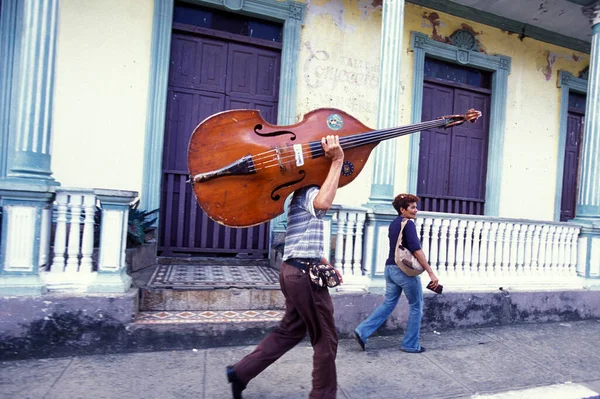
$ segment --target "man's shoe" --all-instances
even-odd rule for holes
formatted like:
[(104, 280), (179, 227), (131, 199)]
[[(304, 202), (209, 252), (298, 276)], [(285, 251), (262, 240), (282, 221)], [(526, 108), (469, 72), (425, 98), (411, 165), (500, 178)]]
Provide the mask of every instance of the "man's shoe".
[(354, 337), (356, 341), (359, 345), (362, 351), (365, 351), (365, 344), (356, 331), (354, 331)]
[(401, 350), (407, 353), (422, 353), (426, 351), (426, 348), (421, 346), (419, 350), (417, 351), (409, 351), (401, 348)]
[(242, 399), (242, 391), (247, 387), (239, 379), (236, 374), (233, 366), (226, 366), (226, 372), (229, 383), (231, 383), (232, 393), (234, 399)]

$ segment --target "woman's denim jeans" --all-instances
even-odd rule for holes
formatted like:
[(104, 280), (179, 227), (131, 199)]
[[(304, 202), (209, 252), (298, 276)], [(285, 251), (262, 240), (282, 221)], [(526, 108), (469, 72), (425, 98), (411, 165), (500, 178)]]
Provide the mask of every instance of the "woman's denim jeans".
[(395, 265), (386, 265), (385, 271), (386, 285), (385, 301), (366, 319), (354, 330), (360, 337), (365, 344), (368, 338), (384, 323), (394, 310), (398, 302), (400, 296), (403, 290), (408, 300), (410, 307), (410, 312), (401, 348), (406, 351), (413, 352), (418, 352), (421, 348), (419, 342), (422, 311), (423, 296), (421, 282), (419, 276), (413, 277), (409, 276), (404, 273)]

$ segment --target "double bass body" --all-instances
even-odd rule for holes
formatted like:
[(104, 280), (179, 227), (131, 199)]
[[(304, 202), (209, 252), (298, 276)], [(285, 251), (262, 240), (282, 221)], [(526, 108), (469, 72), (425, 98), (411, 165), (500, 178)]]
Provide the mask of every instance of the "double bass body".
[[(340, 136), (341, 144), (344, 137), (373, 130), (339, 109), (323, 108), (308, 113), (300, 123), (288, 126), (277, 126), (266, 123), (257, 110), (234, 110), (221, 112), (206, 119), (193, 131), (188, 148), (188, 164), (194, 192), (199, 204), (207, 215), (217, 222), (232, 227), (247, 227), (267, 221), (283, 213), (285, 199), (290, 193), (304, 186), (322, 184), (329, 170), (330, 160), (324, 156), (320, 140), (324, 136), (332, 134)], [(361, 172), (372, 150), (379, 143), (375, 142), (346, 148), (343, 144), (345, 159), (339, 186), (347, 185)]]

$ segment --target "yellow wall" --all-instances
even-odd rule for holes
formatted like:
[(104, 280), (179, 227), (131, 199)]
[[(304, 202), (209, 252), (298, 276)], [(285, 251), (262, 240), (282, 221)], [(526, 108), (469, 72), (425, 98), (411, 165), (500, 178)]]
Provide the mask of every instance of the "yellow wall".
[[(377, 100), (379, 81), (379, 70), (381, 27), (381, 7), (372, 7), (372, 1), (350, 0), (314, 1), (307, 1), (306, 19), (301, 34), (298, 85), (297, 116), (298, 120), (306, 113), (316, 108), (329, 107), (340, 108), (370, 127), (376, 127)], [(363, 171), (355, 181), (340, 190), (336, 196), (335, 203), (358, 206), (368, 201), (373, 162), (372, 156)]]
[(57, 47), (56, 73), (53, 122), (52, 169), (54, 176), (63, 186), (74, 187), (122, 189), (139, 191), (141, 187), (143, 162), (153, 6), (153, 0), (62, 0), (59, 13), (59, 33)]

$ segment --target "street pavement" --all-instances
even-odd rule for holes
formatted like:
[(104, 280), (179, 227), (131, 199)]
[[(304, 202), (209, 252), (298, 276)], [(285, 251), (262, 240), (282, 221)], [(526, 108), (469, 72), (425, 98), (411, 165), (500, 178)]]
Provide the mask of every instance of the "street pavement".
[[(421, 342), (428, 350), (420, 354), (411, 354), (400, 351), (401, 336), (374, 336), (368, 341), (366, 351), (362, 352), (353, 339), (340, 340), (337, 362), (339, 388), (337, 397), (341, 399), (386, 398), (476, 398), (480, 399), (553, 398), (561, 399), (600, 398), (600, 319), (587, 321), (518, 325), (445, 331), (423, 331)], [(232, 398), (225, 374), (225, 366), (234, 363), (252, 350), (255, 346), (231, 346), (180, 351), (115, 354), (0, 362), (0, 399), (148, 398), (209, 399)], [(303, 341), (252, 381), (244, 392), (243, 399), (307, 398), (311, 385), (312, 349), (307, 341)]]

